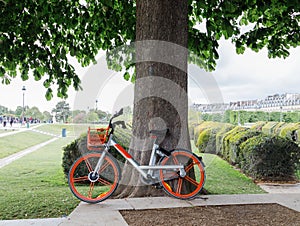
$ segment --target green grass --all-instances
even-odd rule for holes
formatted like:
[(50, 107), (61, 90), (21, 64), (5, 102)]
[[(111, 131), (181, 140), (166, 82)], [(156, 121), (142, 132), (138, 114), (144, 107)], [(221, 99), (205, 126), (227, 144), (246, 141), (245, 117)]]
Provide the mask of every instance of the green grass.
[(35, 145), (46, 141), (52, 138), (51, 136), (45, 135), (30, 131), (25, 131), (27, 132), (23, 132), (3, 137), (1, 137), (0, 142), (0, 159), (8, 156), (15, 153), (28, 148)]
[(203, 161), (205, 165), (206, 179), (204, 187), (208, 192), (210, 194), (254, 194), (267, 193), (257, 185), (249, 178), (231, 165), (226, 161), (220, 158), (219, 156), (211, 154), (204, 154), (199, 152), (195, 145), (193, 141), (191, 141), (192, 148), (195, 153), (203, 157)]
[(105, 125), (97, 125), (79, 124), (45, 124), (41, 126), (36, 129), (38, 130), (51, 133), (51, 134), (60, 135), (62, 134), (62, 129), (65, 128), (67, 132), (67, 136), (76, 137), (77, 137), (82, 134), (82, 133), (87, 132), (89, 125), (91, 128), (98, 127), (102, 127)]
[(206, 169), (206, 180), (204, 188), (211, 194), (255, 194), (266, 193), (257, 185), (249, 178), (236, 169), (224, 160), (219, 157), (215, 155), (209, 154), (200, 154), (203, 156), (203, 160), (206, 166), (205, 171)]
[(72, 194), (69, 189), (61, 167), (62, 151), (61, 147), (72, 141), (71, 138), (64, 138), (50, 144), (42, 148), (37, 151), (27, 155), (3, 168), (0, 169), (0, 219), (12, 219), (35, 218), (60, 217), (63, 215), (69, 215), (72, 210), (77, 206), (79, 202)]
[[(79, 203), (79, 200), (74, 197), (69, 188), (66, 181), (61, 164), (62, 162), (62, 147), (72, 141), (74, 137), (67, 137), (58, 140), (38, 150), (23, 157), (0, 169), (0, 219), (46, 218), (60, 217), (64, 215), (69, 215)], [(248, 178), (235, 169), (223, 160), (216, 156), (204, 153), (203, 158), (206, 165), (206, 178), (205, 188), (212, 194), (222, 194), (265, 193)], [(56, 124), (57, 128), (52, 127), (52, 131), (58, 131), (62, 128)], [(38, 133), (29, 133), (35, 138)]]
[[(6, 133), (11, 132), (16, 130), (14, 129), (0, 129), (0, 135), (2, 133)], [(1, 126), (1, 125), (0, 124), (0, 126)]]

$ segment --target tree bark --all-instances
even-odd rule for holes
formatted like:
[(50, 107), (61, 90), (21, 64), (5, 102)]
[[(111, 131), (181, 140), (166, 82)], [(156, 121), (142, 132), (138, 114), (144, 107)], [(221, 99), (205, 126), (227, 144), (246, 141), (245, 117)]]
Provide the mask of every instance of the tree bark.
[[(133, 117), (133, 136), (130, 148), (130, 152), (134, 159), (142, 165), (147, 165), (149, 162), (153, 140), (151, 140), (149, 131), (152, 129), (169, 129), (169, 133), (160, 139), (161, 146), (169, 150), (174, 149), (178, 147), (190, 150), (190, 143), (187, 118), (188, 109), (187, 86), (187, 58), (188, 24), (188, 1), (178, 0), (136, 0), (136, 78)], [(146, 186), (140, 180), (139, 173), (135, 170), (127, 163), (125, 163), (121, 183), (117, 192), (118, 197), (156, 196), (162, 194), (157, 190), (152, 188), (152, 186)], [(144, 40), (153, 40), (148, 42)]]

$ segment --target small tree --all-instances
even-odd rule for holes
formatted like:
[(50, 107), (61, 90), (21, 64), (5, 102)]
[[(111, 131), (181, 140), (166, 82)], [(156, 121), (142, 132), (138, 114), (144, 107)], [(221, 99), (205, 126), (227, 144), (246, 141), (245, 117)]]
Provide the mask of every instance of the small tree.
[(55, 114), (55, 118), (57, 122), (63, 122), (65, 123), (70, 115), (71, 114), (69, 104), (65, 101), (62, 101), (58, 102), (56, 106), (51, 112)]

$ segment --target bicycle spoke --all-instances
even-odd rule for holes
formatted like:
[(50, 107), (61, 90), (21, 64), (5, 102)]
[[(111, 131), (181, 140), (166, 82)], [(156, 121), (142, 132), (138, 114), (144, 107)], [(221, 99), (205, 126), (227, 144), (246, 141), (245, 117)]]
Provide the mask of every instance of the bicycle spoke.
[(180, 195), (181, 194), (182, 186), (182, 182), (183, 182), (182, 178), (179, 178), (178, 181), (176, 193)]
[(86, 165), (90, 173), (91, 172), (93, 171), (91, 164), (90, 164), (88, 159), (84, 159)]
[(197, 181), (188, 176), (185, 176), (184, 179), (196, 186), (200, 185), (199, 184)]
[(188, 165), (185, 169), (186, 174), (188, 172), (190, 171), (188, 170), (191, 170), (195, 164), (194, 163), (193, 161), (192, 163)]
[(110, 165), (109, 162), (106, 162), (101, 168), (98, 173), (100, 174)]
[(74, 182), (80, 182), (87, 181), (88, 180), (88, 176), (84, 176), (82, 177), (74, 178)]
[(98, 180), (101, 184), (109, 186), (113, 185), (108, 181), (101, 178), (98, 179)]
[(90, 184), (90, 188), (88, 193), (88, 197), (91, 198), (92, 198), (92, 194), (94, 187), (94, 182), (91, 182)]

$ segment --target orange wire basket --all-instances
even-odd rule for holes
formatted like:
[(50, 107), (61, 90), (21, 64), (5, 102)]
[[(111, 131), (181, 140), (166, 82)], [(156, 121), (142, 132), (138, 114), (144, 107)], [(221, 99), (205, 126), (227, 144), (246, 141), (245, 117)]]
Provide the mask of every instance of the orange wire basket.
[(106, 128), (99, 128), (93, 129), (89, 127), (88, 130), (87, 142), (87, 146), (88, 150), (99, 150), (103, 148), (103, 144), (106, 142), (108, 135), (108, 129)]

